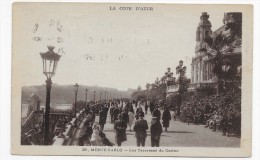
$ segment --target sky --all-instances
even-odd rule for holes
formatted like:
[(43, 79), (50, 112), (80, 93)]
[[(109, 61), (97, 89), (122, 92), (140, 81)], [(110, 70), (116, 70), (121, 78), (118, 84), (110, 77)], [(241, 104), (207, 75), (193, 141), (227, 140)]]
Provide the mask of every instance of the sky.
[[(39, 53), (48, 51), (47, 45), (51, 45), (55, 46), (54, 51), (62, 55), (58, 64), (56, 75), (52, 79), (53, 83), (61, 84), (75, 84), (116, 88), (120, 90), (126, 90), (130, 88), (136, 89), (139, 84), (144, 89), (146, 83), (153, 83), (157, 77), (162, 77), (168, 67), (175, 68), (178, 64), (179, 60), (183, 60), (186, 67), (187, 65), (187, 77), (191, 77), (190, 70), (191, 58), (195, 55), (194, 51), (196, 42), (195, 39), (196, 31), (202, 12), (208, 12), (212, 26), (213, 31), (217, 29), (223, 25), (223, 18), (224, 12), (230, 11), (228, 6), (225, 7), (221, 6), (186, 5), (124, 4), (77, 4), (73, 3), (69, 4), (59, 4), (55, 3), (49, 4), (21, 4), (17, 3), (14, 7), (13, 22), (13, 73), (19, 77), (22, 85), (40, 85), (45, 83), (46, 78), (42, 72), (42, 61)], [(153, 11), (136, 11), (135, 8), (140, 6), (145, 7), (152, 7)], [(119, 10), (120, 7), (132, 7), (132, 10)], [(115, 7), (116, 10), (109, 9)]]

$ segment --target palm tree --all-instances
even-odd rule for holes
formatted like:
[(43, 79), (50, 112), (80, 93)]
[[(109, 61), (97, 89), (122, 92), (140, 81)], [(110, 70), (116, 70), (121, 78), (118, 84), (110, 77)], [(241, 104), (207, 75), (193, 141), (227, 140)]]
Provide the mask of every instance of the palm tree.
[[(224, 46), (229, 46), (232, 42), (236, 41), (235, 40), (225, 36), (221, 33), (213, 37), (207, 37), (205, 40), (205, 41), (210, 47), (213, 52), (209, 53), (210, 52), (206, 52), (210, 60), (213, 65), (213, 73), (215, 76), (217, 80), (217, 92), (219, 92), (224, 86), (225, 88), (225, 81), (231, 77), (235, 77), (235, 71), (234, 73), (235, 67), (233, 63), (230, 63), (230, 58), (221, 53)], [(228, 65), (229, 65), (229, 70), (225, 70), (224, 68)]]

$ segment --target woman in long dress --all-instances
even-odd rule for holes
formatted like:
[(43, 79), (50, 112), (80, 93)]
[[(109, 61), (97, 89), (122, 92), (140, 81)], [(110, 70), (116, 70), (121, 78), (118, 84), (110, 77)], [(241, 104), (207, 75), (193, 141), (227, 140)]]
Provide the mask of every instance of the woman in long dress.
[(134, 112), (133, 108), (132, 110), (131, 108), (128, 113), (129, 119), (128, 125), (130, 129), (130, 133), (131, 132), (131, 128), (135, 117)]
[(165, 131), (167, 131), (167, 129), (169, 126), (169, 125), (171, 118), (170, 112), (168, 108), (169, 107), (165, 107), (165, 110), (164, 110), (162, 118), (163, 122), (163, 127), (165, 127)]
[(102, 146), (103, 144), (102, 145), (102, 140), (100, 136), (99, 135), (100, 130), (100, 126), (96, 124), (94, 124), (93, 127), (93, 132), (91, 138), (91, 145), (94, 146)]

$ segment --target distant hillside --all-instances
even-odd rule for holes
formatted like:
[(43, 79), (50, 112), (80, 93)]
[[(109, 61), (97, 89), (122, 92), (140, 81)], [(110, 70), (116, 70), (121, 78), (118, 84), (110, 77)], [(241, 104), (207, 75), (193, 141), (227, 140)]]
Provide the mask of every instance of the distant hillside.
[[(105, 99), (105, 91), (109, 92), (108, 93), (108, 99), (113, 98), (131, 98), (131, 94), (136, 90), (132, 89), (128, 89), (127, 91), (120, 91), (114, 88), (107, 88), (95, 86), (84, 86), (80, 85), (78, 91), (78, 100), (85, 100), (85, 90), (87, 87), (88, 91), (88, 101), (90, 101), (94, 100), (94, 95), (93, 93), (95, 89), (96, 93), (96, 100), (100, 100), (100, 92), (102, 92), (102, 99)], [(51, 103), (62, 104), (70, 104), (74, 102), (75, 96), (74, 86), (72, 85), (62, 85), (54, 84), (52, 85), (51, 94)], [(41, 104), (45, 104), (46, 94), (46, 85), (42, 85), (38, 86), (26, 86), (22, 87), (22, 103), (28, 103), (28, 101), (33, 93), (37, 93), (40, 97), (41, 101)]]

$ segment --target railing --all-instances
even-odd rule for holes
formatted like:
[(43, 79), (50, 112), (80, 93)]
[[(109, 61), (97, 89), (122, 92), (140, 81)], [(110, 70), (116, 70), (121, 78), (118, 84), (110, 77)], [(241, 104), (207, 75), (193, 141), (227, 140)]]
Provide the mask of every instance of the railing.
[[(22, 128), (21, 133), (21, 144), (24, 145), (42, 145), (43, 141), (43, 137), (42, 126), (44, 113), (39, 111), (32, 111), (29, 116), (22, 125), (21, 128)], [(73, 132), (78, 124), (79, 124), (84, 117), (84, 112), (82, 108), (76, 115), (76, 119), (74, 116), (70, 122), (66, 124), (64, 128), (57, 128), (52, 132), (55, 133), (55, 132), (60, 133), (56, 136), (54, 136), (52, 145), (65, 145), (69, 139), (71, 137), (72, 137)], [(60, 114), (58, 113), (51, 113), (51, 115)], [(66, 116), (66, 114), (65, 113), (61, 113), (61, 115)], [(38, 129), (34, 126), (37, 126), (37, 124), (39, 128)], [(41, 126), (38, 125), (42, 124), (41, 125)]]
[(180, 91), (179, 90), (179, 86), (180, 88), (179, 84), (177, 84), (173, 85), (167, 86), (166, 93), (171, 93)]
[(22, 125), (22, 129), (27, 127), (30, 122), (32, 122), (31, 119), (33, 119), (34, 115), (34, 111), (32, 111), (26, 120)]
[(51, 145), (59, 145), (57, 146), (65, 145), (67, 141), (72, 135), (73, 126), (75, 122), (76, 118), (74, 118), (70, 121), (71, 122), (67, 124), (65, 128), (65, 131), (61, 133), (57, 136), (56, 135), (53, 139), (53, 144)]
[(199, 83), (192, 83), (188, 85), (188, 90), (191, 90), (199, 88), (204, 88), (208, 87), (215, 88), (216, 87), (216, 83), (214, 82), (203, 82)]
[(42, 142), (42, 128), (43, 116), (43, 112), (39, 111), (32, 111), (26, 121), (22, 124), (21, 129), (21, 144), (24, 144), (26, 140), (29, 144), (34, 145), (40, 145)]
[[(67, 125), (66, 123), (65, 130), (66, 131), (59, 133), (59, 135), (54, 137), (53, 140), (53, 144), (51, 145), (55, 145), (59, 146), (69, 144), (72, 138), (73, 134), (73, 133), (76, 128), (75, 126), (78, 126), (78, 125), (84, 117), (84, 111), (83, 109), (77, 113), (76, 114), (76, 119), (75, 117), (73, 118), (72, 119)], [(77, 125), (76, 124), (77, 122)]]

